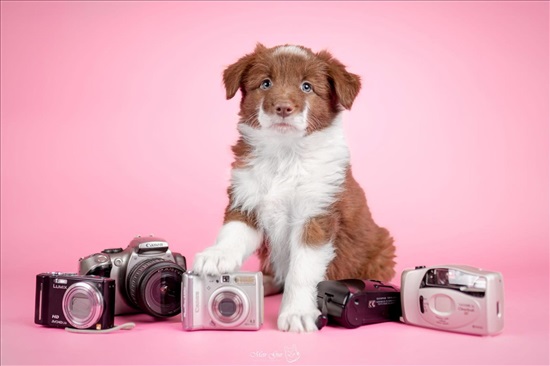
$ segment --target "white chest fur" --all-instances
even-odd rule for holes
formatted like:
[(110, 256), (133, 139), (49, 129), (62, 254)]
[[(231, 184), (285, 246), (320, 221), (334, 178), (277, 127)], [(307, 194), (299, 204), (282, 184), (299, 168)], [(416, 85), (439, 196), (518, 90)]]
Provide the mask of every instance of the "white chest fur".
[(282, 284), (288, 268), (291, 245), (300, 245), (304, 225), (309, 219), (323, 214), (334, 202), (341, 189), (349, 164), (349, 151), (345, 141), (340, 118), (337, 118), (331, 126), (323, 130), (314, 132), (306, 136), (285, 134), (270, 130), (254, 129), (246, 125), (240, 125), (240, 132), (253, 149), (246, 168), (233, 169), (231, 184), (233, 196), (232, 208), (254, 213), (258, 220), (259, 229), (263, 231), (271, 246), (271, 261), (276, 280)]

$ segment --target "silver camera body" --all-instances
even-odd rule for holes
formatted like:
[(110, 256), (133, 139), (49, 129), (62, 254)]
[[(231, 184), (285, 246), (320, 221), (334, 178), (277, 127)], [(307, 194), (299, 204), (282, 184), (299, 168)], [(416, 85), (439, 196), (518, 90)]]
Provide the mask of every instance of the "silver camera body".
[(431, 328), (456, 332), (480, 335), (492, 335), (502, 331), (504, 320), (504, 295), (502, 274), (462, 265), (441, 265), (427, 268), (423, 266), (417, 267), (413, 270), (406, 270), (402, 273), (401, 282), (401, 299), (403, 318), (405, 323)]
[(136, 236), (125, 249), (119, 248), (113, 248), (105, 249), (100, 252), (79, 259), (79, 275), (94, 275), (116, 279), (115, 310), (115, 315), (145, 312), (156, 317), (168, 317), (178, 315), (181, 310), (180, 298), (181, 282), (181, 277), (186, 268), (186, 261), (184, 256), (169, 249), (169, 245), (164, 239), (153, 236), (144, 237)]
[(242, 272), (212, 276), (200, 276), (192, 272), (187, 272), (183, 274), (181, 295), (183, 329), (188, 330), (210, 329), (225, 330), (258, 330), (263, 323), (264, 305), (263, 276), (261, 272)]

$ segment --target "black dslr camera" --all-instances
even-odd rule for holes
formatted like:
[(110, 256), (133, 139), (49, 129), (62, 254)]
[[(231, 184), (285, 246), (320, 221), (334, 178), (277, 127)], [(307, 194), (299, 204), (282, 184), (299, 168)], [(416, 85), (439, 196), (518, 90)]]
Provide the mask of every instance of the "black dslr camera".
[(390, 321), (398, 321), (401, 315), (400, 291), (396, 286), (379, 281), (371, 280), (348, 279), (344, 280), (321, 281), (317, 286), (318, 293), (317, 298), (318, 307), (322, 314), (317, 321), (317, 326), (320, 329), (329, 322), (335, 323), (347, 328), (356, 328), (362, 325)]
[(35, 317), (35, 323), (48, 326), (61, 328), (70, 327), (81, 329), (94, 329), (98, 330), (112, 328), (114, 324), (115, 280), (96, 276), (80, 276), (75, 273), (50, 272), (38, 274), (36, 278)]

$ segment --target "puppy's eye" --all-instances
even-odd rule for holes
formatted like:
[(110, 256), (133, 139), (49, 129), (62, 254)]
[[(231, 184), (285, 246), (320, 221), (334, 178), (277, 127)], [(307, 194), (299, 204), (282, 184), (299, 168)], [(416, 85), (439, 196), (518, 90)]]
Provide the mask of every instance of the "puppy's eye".
[(263, 80), (260, 86), (260, 88), (264, 90), (269, 89), (272, 85), (272, 83), (270, 79), (266, 79), (264, 80)]
[(311, 84), (308, 82), (303, 82), (301, 85), (301, 90), (306, 93), (308, 93), (312, 92), (313, 88)]

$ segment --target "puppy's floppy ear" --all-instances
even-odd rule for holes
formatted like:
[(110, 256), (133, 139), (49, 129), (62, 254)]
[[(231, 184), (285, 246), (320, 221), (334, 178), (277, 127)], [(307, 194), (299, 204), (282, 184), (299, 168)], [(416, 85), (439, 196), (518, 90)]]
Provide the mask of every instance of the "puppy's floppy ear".
[(246, 72), (250, 66), (256, 55), (258, 53), (266, 50), (266, 47), (260, 43), (257, 43), (256, 47), (253, 53), (246, 55), (242, 57), (235, 63), (227, 67), (224, 71), (223, 76), (223, 80), (226, 90), (226, 98), (229, 99), (233, 98), (233, 97), (241, 87), (243, 83)]
[(358, 75), (347, 72), (344, 65), (336, 59), (327, 51), (321, 51), (316, 55), (327, 63), (327, 72), (330, 84), (333, 89), (340, 104), (346, 109), (351, 109), (353, 102), (357, 95), (361, 87), (360, 77)]

